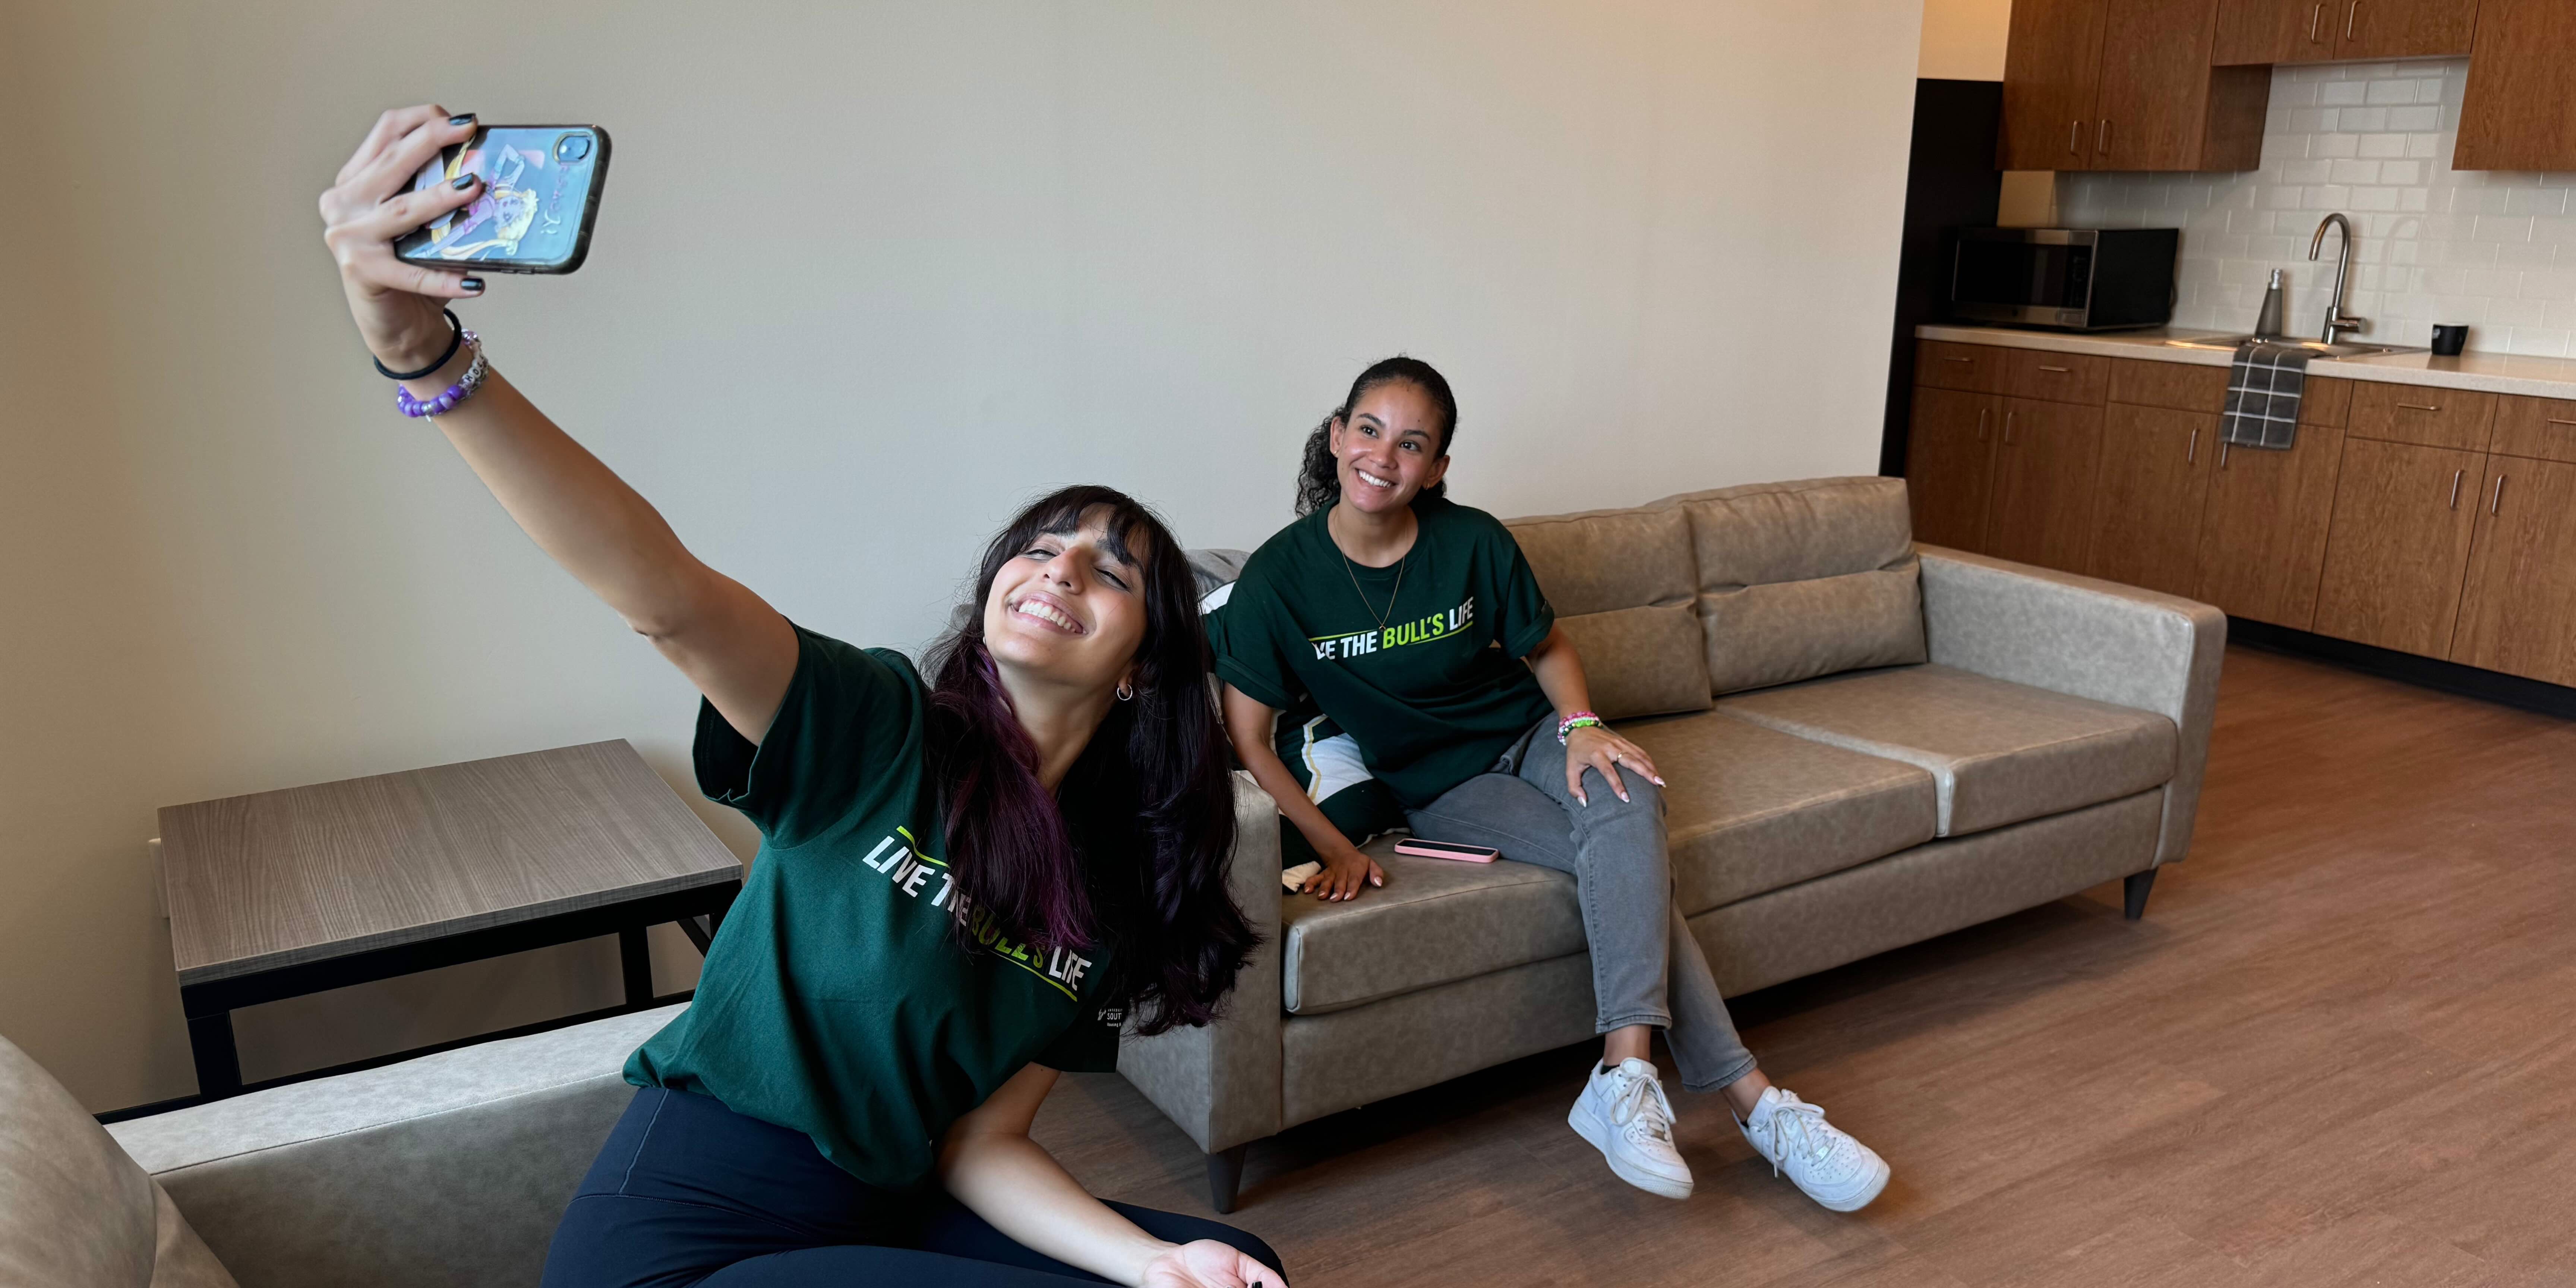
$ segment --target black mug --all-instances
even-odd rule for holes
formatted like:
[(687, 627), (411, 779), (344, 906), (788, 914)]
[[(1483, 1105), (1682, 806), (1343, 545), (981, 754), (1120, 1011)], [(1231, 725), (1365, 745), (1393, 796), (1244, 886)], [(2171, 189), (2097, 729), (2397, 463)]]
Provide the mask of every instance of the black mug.
[(2437, 324), (2433, 327), (2431, 349), (2434, 354), (2440, 356), (2457, 356), (2463, 352), (2470, 328), (2467, 324)]

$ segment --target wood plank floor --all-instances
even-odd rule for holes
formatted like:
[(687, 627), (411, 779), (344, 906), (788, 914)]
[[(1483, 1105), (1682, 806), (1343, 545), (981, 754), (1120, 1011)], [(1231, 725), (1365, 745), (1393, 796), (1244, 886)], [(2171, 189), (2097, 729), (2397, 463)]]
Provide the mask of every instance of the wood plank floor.
[[(1715, 1098), (1682, 1097), (1680, 1133), (1699, 1191), (1678, 1205), (1620, 1185), (1562, 1122), (1590, 1053), (1554, 1052), (1299, 1128), (1253, 1148), (1237, 1222), (1280, 1248), (1298, 1288), (1416, 1284), (2119, 1286), (2571, 1284), (2576, 1275), (2576, 725), (2242, 647), (2229, 651), (2196, 843), (2187, 863), (2164, 870), (2143, 923), (2122, 922), (2116, 885), (1737, 1000), (1737, 1017), (1766, 1068), (1890, 1158), (1895, 1181), (1872, 1209), (1845, 1217), (1815, 1207), (1754, 1159)], [(1096, 1192), (1204, 1215), (1201, 1155), (1114, 1075), (1071, 1079), (1042, 1116), (1039, 1133)]]

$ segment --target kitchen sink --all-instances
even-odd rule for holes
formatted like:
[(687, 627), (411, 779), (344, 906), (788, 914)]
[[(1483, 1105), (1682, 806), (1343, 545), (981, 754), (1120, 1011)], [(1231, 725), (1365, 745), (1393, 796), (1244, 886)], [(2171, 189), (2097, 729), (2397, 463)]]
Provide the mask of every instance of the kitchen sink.
[[(2269, 343), (2306, 349), (2318, 356), (2334, 358), (2362, 357), (2382, 354), (2427, 351), (2420, 347), (2351, 342), (2324, 343), (2312, 340), (2273, 339)], [(2247, 341), (2256, 338), (2250, 335), (2215, 335), (2201, 337), (2165, 339), (2163, 343), (2170, 347), (2231, 352)]]

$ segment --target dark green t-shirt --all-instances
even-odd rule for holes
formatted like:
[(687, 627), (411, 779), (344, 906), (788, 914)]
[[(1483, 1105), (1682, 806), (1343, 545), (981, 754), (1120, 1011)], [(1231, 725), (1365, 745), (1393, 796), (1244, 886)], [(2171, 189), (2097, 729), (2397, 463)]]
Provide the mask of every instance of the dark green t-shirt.
[(1522, 659), (1549, 635), (1555, 618), (1516, 542), (1499, 521), (1482, 511), (1436, 498), (1418, 498), (1413, 507), (1420, 527), (1414, 546), (1399, 566), (1372, 570), (1350, 562), (1333, 542), (1322, 509), (1282, 529), (1254, 553), (1220, 612), (1209, 618), (1219, 677), (1267, 706), (1288, 710), (1302, 692), (1357, 742), (1369, 769), (1409, 808), (1419, 808), (1469, 778), (1487, 771), (1510, 743), (1553, 709)]
[(799, 628), (800, 662), (772, 726), (757, 748), (703, 704), (696, 732), (695, 769), (707, 797), (739, 809), (758, 825), (764, 842), (705, 962), (692, 1006), (635, 1052), (624, 1069), (627, 1082), (710, 1095), (738, 1113), (807, 1133), (826, 1157), (864, 1182), (905, 1186), (932, 1172), (936, 1139), (1026, 1064), (1083, 1072), (1114, 1070), (1123, 1004), (1104, 995), (1108, 966), (1100, 949), (1040, 949), (978, 917), (975, 951), (961, 947), (951, 923), (955, 897), (924, 757), (926, 687), (902, 654), (858, 648)]

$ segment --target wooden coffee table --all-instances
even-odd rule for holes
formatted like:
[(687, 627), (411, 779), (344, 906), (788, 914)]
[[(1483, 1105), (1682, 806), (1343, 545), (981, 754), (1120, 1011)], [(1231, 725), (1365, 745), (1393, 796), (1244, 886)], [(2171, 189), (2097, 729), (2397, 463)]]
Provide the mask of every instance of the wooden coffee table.
[(164, 808), (160, 812), (163, 873), (175, 963), (201, 1098), (222, 1098), (243, 1090), (230, 1013), (236, 1008), (611, 933), (619, 935), (626, 1010), (654, 1002), (645, 928), (668, 921), (679, 924), (703, 953), (741, 885), (742, 864), (624, 740), (616, 740)]

